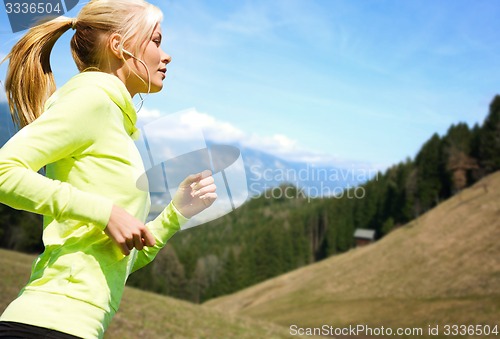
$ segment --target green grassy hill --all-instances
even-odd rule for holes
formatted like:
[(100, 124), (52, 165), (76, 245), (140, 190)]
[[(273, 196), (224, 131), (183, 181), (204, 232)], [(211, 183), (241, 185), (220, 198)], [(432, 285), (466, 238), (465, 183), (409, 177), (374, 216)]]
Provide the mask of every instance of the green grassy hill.
[(451, 324), (464, 325), (488, 324), (500, 326), (500, 172), (496, 172), (456, 195), (414, 221), (392, 232), (377, 243), (336, 256), (294, 271), (233, 294), (208, 301), (205, 305), (234, 314), (269, 320), (285, 326), (295, 324), (305, 327), (319, 326), (326, 324), (338, 327), (361, 324), (377, 327), (421, 327), (427, 331), (428, 326)]
[[(289, 329), (266, 322), (237, 316), (231, 316), (210, 308), (127, 287), (119, 310), (105, 336), (110, 339), (165, 338), (289, 338)], [(34, 256), (19, 253), (0, 249), (0, 314), (15, 297), (29, 276), (30, 269)]]

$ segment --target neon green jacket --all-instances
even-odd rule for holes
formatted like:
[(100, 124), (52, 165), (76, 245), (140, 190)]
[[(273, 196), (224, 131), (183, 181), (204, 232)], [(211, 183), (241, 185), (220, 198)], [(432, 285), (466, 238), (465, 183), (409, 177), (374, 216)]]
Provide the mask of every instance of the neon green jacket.
[[(141, 251), (133, 250), (129, 256), (124, 256), (119, 249), (103, 231), (108, 222), (113, 204), (120, 206), (140, 220), (145, 221), (150, 207), (149, 194), (136, 188), (136, 180), (144, 171), (142, 160), (133, 140), (136, 133), (136, 113), (131, 97), (124, 84), (115, 76), (100, 72), (86, 72), (77, 75), (52, 95), (45, 105), (45, 112), (35, 121), (22, 129), (0, 149), (0, 202), (10, 206), (44, 215), (43, 232), (44, 251), (34, 262), (30, 279), (19, 295), (2, 314), (0, 320), (20, 322), (53, 329), (85, 338), (101, 338), (118, 308), (126, 280), (129, 274), (150, 262), (186, 219), (176, 211), (172, 204), (168, 205), (161, 215), (146, 225), (156, 238), (156, 247), (146, 247)], [(46, 165), (46, 178), (36, 172)]]

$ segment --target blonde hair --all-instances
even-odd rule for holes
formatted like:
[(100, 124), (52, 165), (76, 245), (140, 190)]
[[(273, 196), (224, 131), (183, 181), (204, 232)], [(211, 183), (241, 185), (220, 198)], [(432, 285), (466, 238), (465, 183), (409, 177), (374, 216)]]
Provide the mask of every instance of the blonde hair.
[[(56, 89), (55, 83), (50, 63), (50, 54), (55, 43), (62, 34), (71, 28), (75, 29), (75, 33), (71, 40), (71, 53), (78, 69), (82, 72), (89, 69), (100, 69), (106, 61), (106, 46), (108, 38), (113, 33), (121, 34), (121, 49), (126, 45), (134, 54), (139, 52), (142, 44), (150, 38), (157, 24), (161, 22), (163, 17), (161, 10), (156, 7), (142, 0), (92, 0), (81, 9), (76, 19), (60, 17), (31, 28), (14, 46), (10, 52), (2, 62), (9, 59), (5, 87), (8, 101), (14, 123), (20, 127), (26, 126), (42, 114), (45, 101)], [(134, 45), (128, 46), (131, 40), (135, 41)]]

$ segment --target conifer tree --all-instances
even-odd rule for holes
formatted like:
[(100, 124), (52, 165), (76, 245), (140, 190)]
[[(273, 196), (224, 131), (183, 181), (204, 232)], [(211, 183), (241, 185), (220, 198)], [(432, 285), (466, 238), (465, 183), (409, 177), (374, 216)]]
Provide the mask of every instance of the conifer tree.
[(436, 205), (439, 201), (442, 188), (442, 181), (443, 173), (442, 164), (441, 139), (436, 132), (423, 146), (416, 158), (417, 178), (417, 186), (418, 188), (417, 195), (419, 206), (419, 214), (424, 212)]
[(490, 104), (489, 114), (484, 122), (480, 132), (479, 151), (480, 162), (485, 171), (485, 175), (500, 169), (500, 97), (498, 94)]

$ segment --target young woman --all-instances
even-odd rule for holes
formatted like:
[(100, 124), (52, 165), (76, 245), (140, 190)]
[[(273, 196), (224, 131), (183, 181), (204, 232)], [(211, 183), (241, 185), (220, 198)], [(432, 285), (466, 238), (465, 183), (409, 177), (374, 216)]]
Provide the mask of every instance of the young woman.
[[(14, 121), (23, 128), (0, 150), (0, 202), (15, 208), (43, 214), (43, 238), (45, 250), (34, 262), (30, 279), (17, 298), (9, 305), (0, 318), (0, 337), (101, 338), (118, 308), (126, 280), (129, 274), (149, 263), (184, 221), (211, 205), (216, 198), (214, 179), (209, 171), (192, 175), (183, 181), (172, 201), (158, 218), (144, 226), (150, 205), (149, 194), (138, 189), (135, 182), (145, 171), (133, 139), (137, 136), (136, 113), (132, 99), (135, 94), (161, 91), (166, 74), (166, 65), (172, 60), (160, 47), (162, 36), (160, 26), (162, 14), (158, 8), (141, 0), (91, 0), (81, 11), (76, 19), (59, 18), (32, 28), (13, 48), (9, 55), (6, 90)], [(49, 62), (51, 50), (57, 39), (70, 28), (75, 30), (71, 43), (72, 54), (80, 73), (56, 91)], [(36, 173), (45, 166), (46, 176)]]

